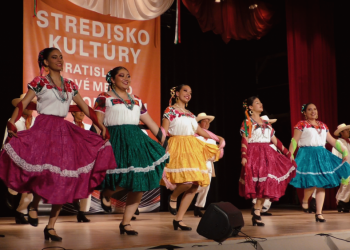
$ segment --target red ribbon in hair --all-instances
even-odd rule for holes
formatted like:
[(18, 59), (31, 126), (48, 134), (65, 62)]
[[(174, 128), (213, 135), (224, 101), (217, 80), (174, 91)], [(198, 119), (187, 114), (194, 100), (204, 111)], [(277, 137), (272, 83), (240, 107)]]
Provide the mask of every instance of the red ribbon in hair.
[(252, 123), (250, 117), (248, 113), (248, 112), (247, 108), (245, 112), (247, 119), (246, 124), (248, 128), (248, 138), (251, 138), (252, 127)]

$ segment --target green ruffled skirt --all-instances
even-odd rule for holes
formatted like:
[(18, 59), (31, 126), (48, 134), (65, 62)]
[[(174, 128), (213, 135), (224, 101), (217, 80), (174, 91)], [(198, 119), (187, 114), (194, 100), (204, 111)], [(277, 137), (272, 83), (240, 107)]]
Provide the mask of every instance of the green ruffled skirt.
[(110, 140), (113, 150), (115, 158), (117, 164), (117, 168), (112, 170), (108, 170), (105, 178), (101, 186), (115, 191), (116, 186), (119, 186), (134, 192), (143, 191), (149, 191), (159, 187), (159, 182), (162, 177), (164, 167), (169, 161), (169, 154), (165, 153), (165, 149), (155, 141), (149, 137), (136, 125), (118, 125), (107, 127), (111, 136)]

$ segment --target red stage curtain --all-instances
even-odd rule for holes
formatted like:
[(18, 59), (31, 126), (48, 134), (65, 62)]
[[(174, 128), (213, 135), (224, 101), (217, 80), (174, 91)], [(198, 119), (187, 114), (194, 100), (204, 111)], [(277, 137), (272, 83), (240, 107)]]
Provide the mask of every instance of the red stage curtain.
[[(203, 32), (206, 32), (211, 30), (216, 34), (220, 34), (225, 43), (227, 43), (232, 39), (239, 40), (244, 39), (248, 40), (255, 39), (259, 39), (267, 33), (272, 26), (273, 22), (272, 17), (274, 12), (268, 8), (263, 2), (251, 0), (227, 0), (217, 3), (213, 0), (209, 1), (205, 0), (182, 0), (183, 3), (192, 14), (196, 17)], [(252, 9), (248, 8), (257, 3), (257, 8)]]
[[(328, 126), (332, 135), (337, 126), (337, 98), (336, 75), (336, 67), (334, 43), (333, 24), (333, 5), (331, 1), (315, 0), (286, 0), (287, 41), (288, 53), (289, 83), (291, 122), (292, 127), (304, 117), (301, 114), (301, 105), (310, 102), (314, 103), (317, 107), (320, 121), (324, 121)], [(336, 188), (326, 190), (325, 209), (334, 209), (336, 206), (335, 202)], [(303, 197), (303, 190), (298, 190), (299, 199)]]

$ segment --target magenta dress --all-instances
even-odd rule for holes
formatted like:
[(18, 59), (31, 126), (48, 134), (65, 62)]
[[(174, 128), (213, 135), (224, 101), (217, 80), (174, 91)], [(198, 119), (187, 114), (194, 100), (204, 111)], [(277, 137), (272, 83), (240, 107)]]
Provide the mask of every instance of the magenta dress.
[(13, 137), (10, 142), (5, 144), (0, 156), (0, 177), (8, 187), (20, 193), (34, 193), (42, 197), (45, 203), (56, 204), (63, 204), (88, 197), (93, 191), (104, 179), (107, 170), (117, 168), (116, 163), (111, 145), (108, 140), (106, 144), (102, 137), (90, 131), (85, 130), (63, 119), (67, 116), (72, 98), (78, 93), (78, 86), (73, 82), (64, 78), (65, 90), (64, 99), (61, 98), (58, 91), (50, 85), (46, 77), (36, 77), (27, 87), (35, 91), (38, 99), (37, 106), (38, 116), (33, 127), (28, 130), (18, 132), (18, 138)]
[[(287, 185), (296, 174), (296, 169), (291, 162), (289, 158), (279, 153), (273, 148), (271, 146), (271, 139), (275, 133), (272, 127), (266, 121), (263, 126), (259, 126), (254, 120), (250, 118), (253, 126), (252, 131), (251, 138), (248, 139), (248, 144), (247, 155), (248, 159), (245, 167), (242, 166), (241, 175), (239, 181), (239, 194), (247, 199), (262, 198), (267, 198), (271, 201), (278, 201), (280, 197), (284, 195)], [(245, 133), (243, 123), (241, 129), (241, 134)]]

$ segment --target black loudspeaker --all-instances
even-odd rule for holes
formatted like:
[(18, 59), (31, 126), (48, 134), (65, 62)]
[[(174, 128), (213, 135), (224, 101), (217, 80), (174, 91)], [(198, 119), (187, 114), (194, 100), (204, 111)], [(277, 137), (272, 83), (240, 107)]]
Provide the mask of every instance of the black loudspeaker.
[(241, 211), (229, 202), (222, 202), (218, 203), (213, 203), (209, 205), (198, 225), (197, 232), (200, 235), (218, 242), (222, 242), (228, 238), (232, 236), (236, 236), (240, 230), (244, 225), (243, 217)]

